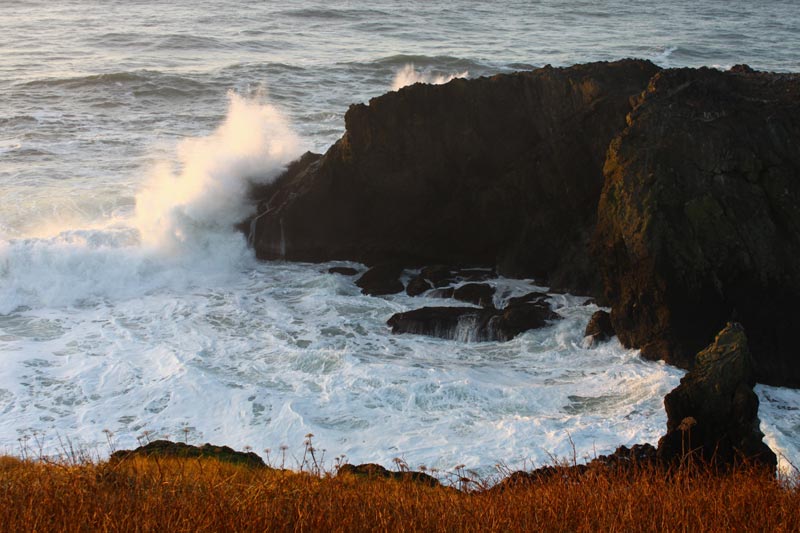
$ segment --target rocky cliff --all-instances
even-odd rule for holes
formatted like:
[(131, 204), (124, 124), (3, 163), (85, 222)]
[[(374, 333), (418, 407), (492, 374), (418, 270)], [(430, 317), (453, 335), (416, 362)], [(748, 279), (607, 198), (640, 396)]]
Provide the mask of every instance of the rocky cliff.
[(498, 266), (499, 273), (510, 276), (534, 276), (554, 285), (582, 292), (600, 293), (599, 276), (586, 250), (594, 227), (597, 201), (603, 184), (603, 163), (609, 141), (624, 127), (631, 96), (640, 93), (659, 68), (646, 61), (625, 60), (620, 62), (587, 64), (561, 69), (547, 67), (533, 71), (471, 80), (458, 79), (442, 86), (417, 84), (370, 100), (369, 105), (352, 105), (345, 116), (346, 134), (323, 156), (308, 154), (272, 186), (257, 191), (262, 200), (252, 226), (252, 241), (259, 257), (309, 261), (348, 259), (369, 263), (400, 261), (407, 265), (433, 264)]
[[(500, 275), (533, 277), (558, 289), (604, 297), (612, 307), (611, 324), (624, 345), (642, 349), (643, 356), (687, 367), (729, 319), (741, 322), (748, 332), (756, 379), (765, 383), (800, 386), (800, 360), (793, 331), (800, 325), (800, 108), (800, 75), (754, 72), (743, 65), (726, 72), (709, 69), (660, 69), (646, 61), (624, 60), (450, 82), (444, 86), (414, 85), (351, 107), (346, 116), (346, 134), (324, 155), (307, 154), (274, 183), (255, 192), (259, 213), (246, 224), (258, 257), (310, 261), (342, 259), (409, 267), (437, 264), (453, 266), (480, 265), (495, 267)], [(431, 284), (419, 279), (412, 292), (428, 290)], [(404, 290), (397, 283), (374, 294)]]
[(730, 318), (742, 323), (749, 336), (758, 381), (800, 386), (800, 360), (794, 334), (800, 323), (800, 134), (800, 76), (756, 73), (742, 66), (728, 73), (709, 69), (666, 70), (656, 74), (630, 114), (627, 127), (611, 143), (605, 165), (606, 180), (599, 206), (595, 251), (601, 265), (615, 331), (625, 346), (641, 347), (644, 356), (690, 368), (695, 355)]

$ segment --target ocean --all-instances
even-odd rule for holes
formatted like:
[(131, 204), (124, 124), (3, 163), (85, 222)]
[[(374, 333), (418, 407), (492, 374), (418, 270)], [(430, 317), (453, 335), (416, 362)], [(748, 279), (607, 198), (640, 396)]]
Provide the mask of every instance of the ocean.
[[(727, 67), (744, 62), (759, 70), (800, 71), (800, 13), (794, 0), (673, 2), (640, 1), (371, 2), (179, 1), (40, 1), (0, 2), (0, 377), (0, 452), (59, 454), (71, 443), (101, 456), (157, 438), (248, 447), (266, 458), (301, 456), (306, 435), (332, 459), (446, 469), (460, 464), (488, 476), (500, 464), (521, 469), (575, 454), (581, 459), (612, 451), (618, 445), (657, 440), (666, 428), (662, 397), (679, 382), (682, 370), (643, 360), (615, 340), (591, 350), (583, 346), (583, 328), (596, 307), (579, 295), (554, 295), (550, 302), (566, 319), (505, 343), (466, 343), (390, 333), (385, 323), (391, 314), (432, 303), (424, 298), (362, 296), (350, 278), (328, 274), (326, 265), (256, 261), (243, 236), (232, 228), (255, 209), (246, 199), (248, 180), (267, 181), (304, 150), (323, 151), (343, 133), (347, 106), (414, 82), (437, 83), (552, 65), (635, 57), (650, 59), (661, 67)], [(800, 391), (758, 385), (760, 416), (768, 444), (787, 461), (800, 465)], [(497, 304), (533, 289), (531, 280), (498, 279)]]

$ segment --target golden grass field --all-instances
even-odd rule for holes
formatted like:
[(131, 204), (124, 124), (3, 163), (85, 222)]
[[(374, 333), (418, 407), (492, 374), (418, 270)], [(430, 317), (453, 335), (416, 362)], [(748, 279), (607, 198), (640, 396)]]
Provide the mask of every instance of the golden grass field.
[(200, 531), (217, 532), (240, 531), (614, 531), (800, 531), (800, 489), (796, 478), (778, 480), (761, 469), (743, 467), (721, 476), (694, 467), (665, 474), (664, 470), (647, 467), (626, 471), (599, 468), (577, 479), (566, 467), (563, 474), (526, 486), (465, 491), (381, 478), (371, 479), (350, 475), (316, 474), (239, 466), (211, 459), (133, 458), (117, 462), (58, 462), (1, 457), (0, 462), (0, 529), (17, 532), (70, 531)]

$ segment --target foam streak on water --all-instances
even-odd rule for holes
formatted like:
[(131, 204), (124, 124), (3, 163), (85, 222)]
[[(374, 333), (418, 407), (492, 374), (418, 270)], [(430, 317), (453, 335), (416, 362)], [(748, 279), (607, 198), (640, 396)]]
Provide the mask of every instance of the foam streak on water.
[[(121, 446), (133, 446), (141, 433), (260, 449), (286, 444), (296, 451), (309, 431), (329, 456), (346, 453), (352, 462), (377, 461), (389, 466), (393, 458), (447, 468), (459, 463), (488, 469), (499, 459), (515, 466), (571, 454), (570, 435), (580, 456), (611, 451), (616, 445), (655, 440), (664, 430), (663, 395), (678, 383), (680, 371), (643, 360), (614, 341), (590, 351), (581, 347), (583, 327), (594, 309), (575, 296), (556, 296), (553, 303), (567, 319), (507, 343), (470, 344), (390, 334), (385, 322), (391, 314), (442, 300), (362, 297), (349, 279), (325, 273), (328, 266), (256, 262), (233, 225), (254, 209), (244, 201), (247, 180), (267, 181), (308, 146), (321, 152), (341, 135), (346, 107), (412, 82), (443, 83), (453, 78), (632, 56), (648, 58), (663, 66), (726, 66), (745, 62), (758, 69), (799, 71), (800, 15), (791, 0), (642, 2), (602, 1), (371, 3), (369, 9), (346, 3), (251, 1), (106, 2), (71, 0), (57, 3), (36, 1), (4, 3), (0, 58), (0, 449), (18, 453), (20, 437), (43, 434), (48, 451), (58, 449), (58, 436), (105, 446), (104, 428), (114, 432)], [(760, 387), (762, 424), (771, 445), (800, 464), (798, 391)], [(498, 280), (498, 301), (533, 289), (528, 281)]]

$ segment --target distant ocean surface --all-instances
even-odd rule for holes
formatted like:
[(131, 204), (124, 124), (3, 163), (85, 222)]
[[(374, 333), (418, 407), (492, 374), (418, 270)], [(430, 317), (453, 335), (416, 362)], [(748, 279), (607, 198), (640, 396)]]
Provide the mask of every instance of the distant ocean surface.
[[(553, 65), (634, 57), (650, 59), (658, 65), (726, 68), (742, 62), (761, 70), (800, 71), (800, 10), (795, 0), (707, 1), (370, 2), (234, 1), (25, 1), (0, 4), (0, 443), (0, 452), (18, 454), (34, 448), (56, 454), (68, 440), (107, 455), (109, 433), (117, 448), (160, 437), (251, 448), (258, 453), (301, 455), (304, 436), (313, 432), (317, 448), (355, 463), (371, 461), (390, 466), (395, 458), (446, 470), (460, 463), (487, 475), (499, 461), (518, 469), (572, 454), (571, 439), (580, 458), (610, 452), (619, 444), (654, 441), (664, 432), (663, 396), (677, 384), (683, 372), (662, 364), (646, 362), (614, 341), (592, 351), (582, 346), (582, 330), (595, 307), (572, 295), (553, 296), (552, 303), (567, 319), (506, 343), (471, 344), (390, 334), (384, 322), (391, 314), (426, 304), (426, 299), (363, 297), (348, 278), (327, 274), (328, 265), (257, 262), (233, 226), (253, 209), (245, 200), (246, 180), (271, 180), (289, 160), (309, 149), (322, 152), (343, 133), (346, 107), (416, 81), (433, 83)], [(800, 465), (800, 391), (759, 386), (762, 426), (773, 449)], [(498, 280), (497, 302), (533, 289), (529, 280)]]

